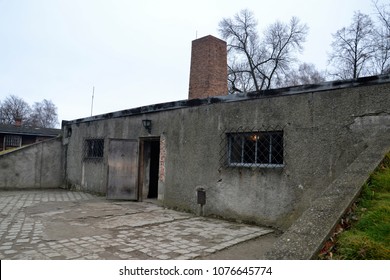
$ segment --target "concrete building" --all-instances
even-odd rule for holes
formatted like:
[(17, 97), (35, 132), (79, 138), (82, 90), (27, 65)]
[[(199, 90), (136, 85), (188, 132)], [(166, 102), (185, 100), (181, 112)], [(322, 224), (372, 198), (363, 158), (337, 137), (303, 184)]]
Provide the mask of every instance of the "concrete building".
[[(63, 122), (66, 171), (66, 183), (70, 186), (89, 191), (103, 193), (109, 198), (141, 200), (147, 198), (156, 198), (169, 207), (195, 212), (199, 210), (197, 191), (204, 188), (206, 194), (205, 215), (213, 215), (274, 226), (285, 230), (311, 204), (332, 181), (343, 175), (344, 170), (369, 146), (376, 144), (376, 137), (390, 134), (390, 76), (380, 76), (342, 82), (334, 82), (241, 95), (186, 100), (143, 107), (71, 121)], [(151, 131), (146, 130), (142, 122), (147, 119), (151, 121)]]
[[(110, 199), (124, 199), (135, 200), (156, 199), (166, 206), (177, 209), (270, 226), (286, 230), (330, 188), (334, 188), (331, 182), (354, 177), (345, 174), (360, 156), (372, 148), (382, 151), (378, 155), (364, 159), (369, 170), (390, 148), (390, 142), (379, 140), (390, 136), (390, 75), (376, 76), (346, 81), (340, 81), (233, 95), (227, 95), (226, 74), (226, 55), (223, 56), (224, 71), (213, 62), (205, 68), (191, 66), (189, 99), (141, 107), (69, 121), (63, 121), (62, 128), (61, 164), (55, 168), (63, 168), (57, 173), (66, 187), (104, 194)], [(193, 42), (192, 65), (202, 63), (196, 60), (209, 55), (199, 56), (194, 49), (203, 48), (214, 53), (211, 60), (220, 56), (216, 50), (223, 48), (219, 39), (208, 36)], [(208, 91), (202, 83), (204, 77), (209, 78), (208, 85), (219, 84), (218, 89)], [(215, 77), (206, 69), (221, 69)], [(363, 183), (351, 180), (352, 185)]]
[[(285, 229), (302, 214), (330, 183), (343, 174), (344, 170), (370, 145), (375, 145), (376, 136), (389, 135), (390, 119), (389, 76), (377, 76), (354, 80), (288, 88), (239, 95), (211, 96), (220, 92), (212, 91), (201, 98), (195, 98), (201, 94), (192, 94), (198, 80), (192, 76), (206, 75), (207, 70), (195, 67), (193, 55), (191, 71), (189, 100), (153, 105), (70, 121), (63, 122), (66, 175), (66, 185), (89, 191), (103, 193), (110, 199), (123, 199), (142, 200), (148, 198), (156, 198), (169, 207), (195, 212), (199, 211), (198, 190), (205, 191), (206, 202), (202, 210), (204, 214), (258, 223)], [(216, 52), (209, 45), (219, 40), (209, 36), (193, 42), (193, 48), (203, 49), (198, 44), (206, 43), (204, 48)], [(226, 81), (226, 71), (218, 79)], [(145, 128), (146, 120), (150, 127)], [(199, 53), (194, 57), (199, 60)]]

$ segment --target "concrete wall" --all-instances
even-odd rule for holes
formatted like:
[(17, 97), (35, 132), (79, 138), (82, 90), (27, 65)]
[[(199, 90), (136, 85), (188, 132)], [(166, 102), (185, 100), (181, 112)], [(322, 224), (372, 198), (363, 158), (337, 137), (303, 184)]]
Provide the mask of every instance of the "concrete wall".
[[(107, 146), (105, 146), (104, 159), (98, 163), (88, 163), (82, 161), (82, 151), (83, 139), (90, 137), (103, 137), (108, 144), (108, 138), (138, 139), (149, 135), (142, 125), (142, 118), (152, 119), (152, 132), (150, 136), (161, 136), (164, 140), (164, 162), (160, 164), (165, 171), (160, 175), (159, 196), (166, 206), (197, 212), (196, 190), (203, 187), (206, 191), (207, 201), (204, 210), (205, 215), (213, 215), (273, 226), (285, 229), (302, 214), (330, 183), (340, 176), (343, 172), (367, 147), (368, 141), (374, 141), (378, 135), (389, 134), (390, 120), (389, 76), (383, 81), (376, 83), (365, 82), (344, 84), (328, 84), (314, 90), (299, 88), (295, 91), (288, 89), (277, 91), (272, 96), (266, 97), (258, 95), (234, 96), (218, 99), (209, 99), (161, 105), (129, 111), (125, 111), (64, 123), (64, 128), (72, 127), (72, 136), (64, 140), (67, 147), (67, 177), (68, 183), (87, 190), (105, 193), (107, 178)], [(265, 127), (270, 129), (283, 127), (285, 147), (284, 161), (286, 166), (280, 168), (226, 168), (220, 160), (220, 154), (227, 148), (225, 131), (235, 130), (241, 127), (261, 130)]]
[[(180, 128), (167, 134), (168, 148), (165, 203), (170, 206), (178, 206), (196, 211), (195, 190), (199, 187), (206, 189), (207, 199), (205, 213), (231, 218), (235, 218), (283, 228), (288, 227), (335, 178), (342, 174), (344, 170), (366, 147), (367, 140), (375, 137), (374, 130), (389, 134), (390, 109), (389, 85), (373, 86), (299, 94), (295, 95), (230, 103), (223, 103), (180, 111), (173, 120), (172, 127)], [(219, 161), (220, 135), (226, 130), (239, 128), (241, 126), (250, 128), (275, 127), (284, 127), (285, 153), (285, 167), (280, 169), (254, 168), (222, 168)]]
[(57, 188), (64, 184), (64, 173), (62, 151), (62, 143), (61, 138), (56, 138), (27, 146), (0, 156), (0, 188), (5, 189), (48, 188)]

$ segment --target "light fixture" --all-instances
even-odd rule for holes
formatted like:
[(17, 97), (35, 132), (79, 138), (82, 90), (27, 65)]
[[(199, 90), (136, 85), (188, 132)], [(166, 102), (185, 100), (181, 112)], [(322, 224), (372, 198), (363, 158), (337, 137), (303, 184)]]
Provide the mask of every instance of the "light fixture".
[(152, 121), (148, 119), (143, 119), (145, 120), (142, 120), (143, 127), (147, 130), (150, 135), (151, 131)]

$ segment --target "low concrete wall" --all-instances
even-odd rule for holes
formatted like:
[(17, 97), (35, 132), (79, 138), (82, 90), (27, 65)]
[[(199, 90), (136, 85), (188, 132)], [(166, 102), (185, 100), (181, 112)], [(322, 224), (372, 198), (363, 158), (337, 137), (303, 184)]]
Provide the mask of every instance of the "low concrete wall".
[(345, 212), (349, 207), (354, 202), (361, 191), (363, 185), (382, 160), (384, 155), (390, 150), (390, 143), (386, 134), (371, 143), (344, 172), (339, 178), (333, 181), (324, 191), (301, 216), (276, 242), (271, 249), (266, 255), (267, 259), (281, 260), (282, 259), (297, 260), (318, 259), (318, 253), (331, 234)]
[(55, 138), (24, 147), (20, 149), (1, 155), (0, 156), (0, 189), (17, 189), (40, 188), (55, 188), (59, 187), (63, 184), (64, 176), (64, 172), (62, 156), (62, 149), (61, 138)]

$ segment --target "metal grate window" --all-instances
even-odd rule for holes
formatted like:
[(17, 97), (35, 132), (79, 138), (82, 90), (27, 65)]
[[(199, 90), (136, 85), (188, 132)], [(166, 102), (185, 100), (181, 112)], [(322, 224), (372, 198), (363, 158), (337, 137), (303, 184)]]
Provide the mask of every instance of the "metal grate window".
[(84, 160), (99, 160), (103, 158), (104, 152), (104, 139), (85, 139), (84, 144), (84, 148), (83, 155)]
[(6, 147), (20, 147), (22, 143), (22, 137), (20, 136), (10, 135), (6, 135), (4, 140), (5, 146)]
[(221, 141), (221, 160), (224, 165), (230, 167), (260, 167), (273, 168), (282, 167), (285, 165), (284, 160), (284, 137), (283, 130), (260, 131), (258, 130), (247, 130), (245, 131), (238, 131), (225, 133), (223, 138), (227, 139), (227, 150), (226, 147), (226, 141)]

